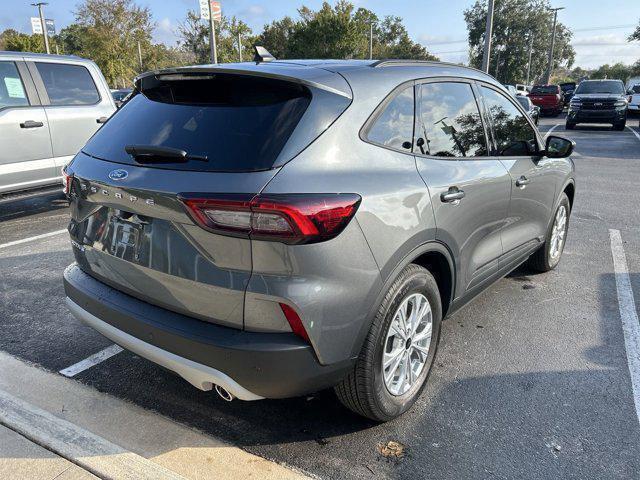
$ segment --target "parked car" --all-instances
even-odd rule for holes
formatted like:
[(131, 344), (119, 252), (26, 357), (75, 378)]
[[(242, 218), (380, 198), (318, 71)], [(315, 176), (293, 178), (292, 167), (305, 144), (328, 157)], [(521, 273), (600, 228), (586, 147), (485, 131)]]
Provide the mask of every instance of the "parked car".
[(576, 83), (574, 82), (566, 82), (564, 83), (560, 83), (559, 85), (563, 93), (564, 97), (564, 106), (568, 105), (574, 93), (576, 87)]
[(133, 89), (129, 88), (121, 89), (111, 90), (112, 97), (117, 108), (120, 108), (121, 106), (128, 97), (132, 93)]
[(622, 80), (585, 80), (579, 84), (570, 103), (569, 109), (566, 119), (566, 129), (573, 129), (578, 123), (611, 123), (613, 129), (621, 131), (625, 129), (628, 105), (628, 99)]
[(537, 127), (539, 122), (540, 112), (540, 107), (533, 104), (530, 98), (520, 95), (516, 97), (518, 101), (526, 112), (531, 117)]
[(564, 103), (564, 97), (561, 89), (559, 85), (534, 85), (529, 96), (534, 105), (539, 106), (543, 114), (550, 114), (557, 117), (563, 111)]
[(516, 97), (518, 93), (515, 86), (508, 84), (504, 85), (504, 86), (509, 92), (513, 97)]
[(247, 63), (198, 66), (148, 73), (138, 77), (132, 97), (84, 147), (67, 168), (71, 217), (69, 228), (76, 263), (65, 269), (64, 280), (68, 307), (76, 317), (118, 344), (177, 373), (202, 390), (215, 389), (226, 400), (294, 397), (333, 386), (347, 408), (378, 421), (390, 420), (408, 410), (424, 387), (439, 343), (441, 322), (487, 287), (528, 259), (532, 268), (545, 272), (558, 266), (564, 245), (574, 194), (573, 142), (551, 135), (544, 141), (532, 121), (494, 78), (474, 69), (440, 62), (339, 60), (262, 61)]
[(526, 96), (528, 95), (531, 89), (531, 86), (526, 85), (522, 84), (516, 84), (515, 87), (517, 91), (517, 95)]
[(628, 113), (636, 113), (640, 112), (640, 83), (634, 85), (630, 87), (627, 93), (629, 95), (628, 102)]
[(52, 187), (58, 189), (62, 177), (61, 170), (80, 150), (84, 144), (116, 109), (105, 80), (97, 66), (91, 61), (71, 56), (46, 55), (17, 52), (0, 52), (0, 145), (11, 145), (11, 148), (0, 148), (0, 197), (22, 191)]

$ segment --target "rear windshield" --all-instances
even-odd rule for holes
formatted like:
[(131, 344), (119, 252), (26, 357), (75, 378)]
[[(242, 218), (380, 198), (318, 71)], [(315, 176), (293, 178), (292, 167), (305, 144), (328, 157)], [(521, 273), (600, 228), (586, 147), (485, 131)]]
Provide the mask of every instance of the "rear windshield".
[(630, 89), (636, 94), (640, 94), (640, 84), (636, 85), (635, 85)]
[(263, 170), (271, 168), (311, 101), (311, 92), (305, 87), (295, 83), (257, 77), (216, 73), (192, 75), (164, 75), (142, 79), (141, 93), (136, 93), (99, 131), (84, 147), (83, 152), (100, 159), (129, 164), (138, 164), (132, 155), (124, 151), (127, 146), (167, 147), (187, 152), (186, 160), (163, 162), (144, 161), (147, 167), (210, 171), (244, 171)]
[(605, 80), (601, 81), (589, 81), (580, 83), (575, 92), (577, 94), (594, 94), (598, 93), (607, 94), (623, 94), (624, 90), (622, 82), (613, 80)]
[(557, 94), (558, 92), (558, 88), (559, 87), (551, 85), (553, 86), (534, 86), (531, 91), (531, 94)]

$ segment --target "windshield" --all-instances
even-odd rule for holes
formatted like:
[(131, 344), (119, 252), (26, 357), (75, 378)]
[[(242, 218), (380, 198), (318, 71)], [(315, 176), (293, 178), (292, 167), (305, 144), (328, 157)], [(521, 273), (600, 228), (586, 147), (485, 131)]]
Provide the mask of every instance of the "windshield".
[(304, 86), (294, 83), (257, 77), (237, 75), (218, 74), (187, 78), (181, 76), (151, 79), (141, 87), (142, 93), (136, 93), (99, 131), (84, 147), (84, 152), (97, 158), (120, 163), (136, 164), (136, 160), (126, 151), (127, 146), (185, 151), (190, 160), (152, 166), (159, 168), (212, 171), (249, 171), (270, 169), (305, 112), (311, 100), (311, 92)]
[(630, 89), (636, 94), (640, 94), (640, 84), (636, 85), (635, 85)]
[(590, 81), (581, 83), (576, 90), (575, 94), (594, 94), (598, 93), (605, 94), (623, 94), (624, 90), (622, 82), (614, 80), (605, 80), (601, 81)]
[(554, 85), (537, 85), (532, 88), (531, 93), (532, 94), (557, 94), (558, 92), (558, 87)]

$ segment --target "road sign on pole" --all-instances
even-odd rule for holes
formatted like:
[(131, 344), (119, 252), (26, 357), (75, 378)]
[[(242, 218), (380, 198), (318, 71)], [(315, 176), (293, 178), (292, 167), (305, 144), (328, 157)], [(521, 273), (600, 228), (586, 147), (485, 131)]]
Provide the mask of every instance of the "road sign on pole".
[(55, 36), (56, 34), (55, 24), (53, 19), (45, 19), (45, 23), (47, 32), (47, 35), (51, 36)]
[(208, 20), (210, 19), (209, 10), (209, 0), (199, 0), (200, 14), (200, 19), (204, 20)]
[(214, 21), (216, 21), (220, 22), (222, 17), (221, 12), (221, 5), (219, 1), (211, 1), (210, 4), (210, 9), (211, 15)]
[(34, 34), (43, 34), (42, 25), (39, 17), (32, 17), (30, 18), (31, 22), (32, 32)]

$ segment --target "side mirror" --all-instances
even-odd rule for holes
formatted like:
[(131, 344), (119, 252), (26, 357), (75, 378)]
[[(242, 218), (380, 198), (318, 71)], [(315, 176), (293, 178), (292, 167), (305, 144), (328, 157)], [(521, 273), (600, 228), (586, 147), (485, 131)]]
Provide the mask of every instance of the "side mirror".
[(573, 153), (575, 146), (575, 142), (571, 140), (562, 137), (556, 136), (548, 136), (546, 142), (545, 150), (543, 153), (545, 157), (552, 158), (565, 158), (569, 156)]

